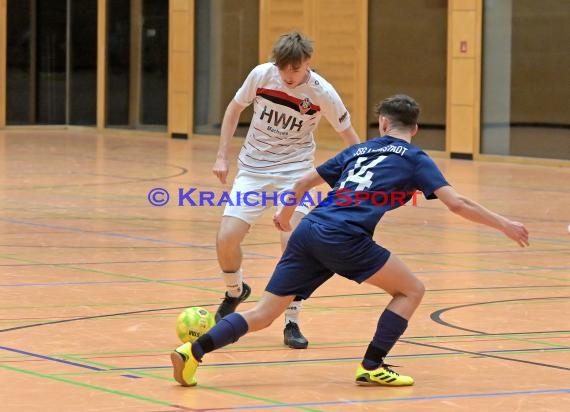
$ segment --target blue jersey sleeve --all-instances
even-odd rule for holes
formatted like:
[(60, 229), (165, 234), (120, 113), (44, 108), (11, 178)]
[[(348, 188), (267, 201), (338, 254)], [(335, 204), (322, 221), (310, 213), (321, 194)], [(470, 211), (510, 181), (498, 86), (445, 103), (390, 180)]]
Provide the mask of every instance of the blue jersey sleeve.
[(437, 197), (434, 193), (436, 190), (444, 186), (448, 186), (449, 184), (433, 160), (426, 154), (422, 152), (418, 159), (414, 173), (414, 180), (417, 188), (422, 191), (426, 199), (436, 199)]
[(327, 183), (333, 189), (337, 182), (341, 177), (342, 173), (344, 169), (347, 149), (341, 152), (334, 157), (328, 160), (316, 168), (317, 172)]

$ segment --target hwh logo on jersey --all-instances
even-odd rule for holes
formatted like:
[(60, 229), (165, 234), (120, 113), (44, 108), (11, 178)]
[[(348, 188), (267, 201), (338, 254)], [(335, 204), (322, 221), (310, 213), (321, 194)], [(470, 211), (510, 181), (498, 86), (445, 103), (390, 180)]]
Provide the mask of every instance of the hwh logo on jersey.
[(267, 115), (267, 123), (271, 124), (273, 121), (273, 125), (280, 128), (285, 129), (293, 130), (295, 127), (299, 132), (303, 124), (303, 120), (298, 119), (294, 116), (290, 115), (288, 116), (284, 113), (280, 113), (272, 109), (267, 112), (267, 106), (264, 107), (259, 119), (263, 120)]

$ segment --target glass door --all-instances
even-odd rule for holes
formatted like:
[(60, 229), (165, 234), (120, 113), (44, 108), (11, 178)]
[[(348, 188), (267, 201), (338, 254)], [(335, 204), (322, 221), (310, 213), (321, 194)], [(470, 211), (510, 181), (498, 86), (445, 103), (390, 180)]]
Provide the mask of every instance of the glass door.
[(80, 125), (95, 126), (97, 114), (97, 19), (99, 2), (107, 1), (107, 50), (105, 123), (107, 127), (166, 130), (167, 116), (168, 37), (168, 16), (169, 2), (165, 0), (7, 0), (7, 108), (6, 119), (8, 125)]

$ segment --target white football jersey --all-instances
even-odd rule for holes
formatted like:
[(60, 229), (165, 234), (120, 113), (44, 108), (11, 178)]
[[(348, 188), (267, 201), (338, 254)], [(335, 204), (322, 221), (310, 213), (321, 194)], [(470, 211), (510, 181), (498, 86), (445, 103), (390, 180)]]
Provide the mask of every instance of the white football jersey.
[(351, 125), (350, 116), (340, 97), (331, 84), (318, 74), (311, 71), (309, 80), (291, 90), (282, 80), (277, 67), (272, 63), (265, 63), (254, 67), (233, 99), (242, 106), (253, 104), (253, 117), (245, 141), (238, 158), (238, 168), (256, 173), (275, 173), (312, 168), (314, 159), (315, 145), (313, 132), (323, 114), (337, 132), (345, 131)]

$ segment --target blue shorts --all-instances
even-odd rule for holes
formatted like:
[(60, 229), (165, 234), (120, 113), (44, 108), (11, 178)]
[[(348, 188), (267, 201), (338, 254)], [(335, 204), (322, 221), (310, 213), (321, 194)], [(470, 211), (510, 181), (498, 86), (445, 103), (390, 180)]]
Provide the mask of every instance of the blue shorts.
[(360, 284), (382, 268), (390, 256), (390, 252), (373, 241), (371, 237), (365, 234), (343, 233), (337, 229), (314, 222), (304, 217), (290, 238), (286, 250), (276, 267), (270, 280), (265, 290), (279, 296), (295, 296), (306, 299), (335, 273)]

